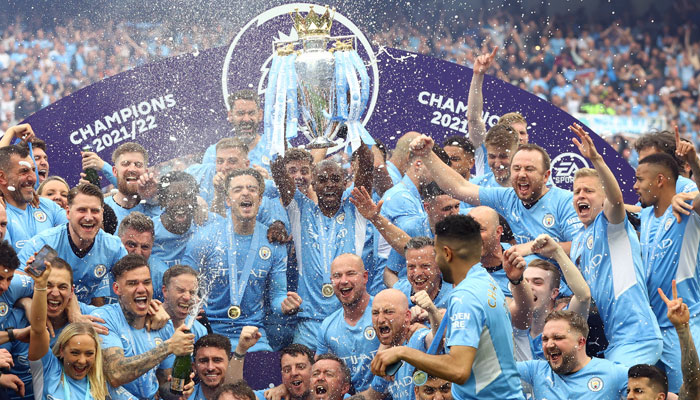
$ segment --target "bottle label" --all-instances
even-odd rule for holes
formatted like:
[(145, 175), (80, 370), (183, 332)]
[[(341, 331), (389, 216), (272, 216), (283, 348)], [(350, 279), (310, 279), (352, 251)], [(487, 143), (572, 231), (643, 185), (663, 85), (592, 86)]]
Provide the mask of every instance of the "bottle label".
[(184, 391), (184, 387), (186, 383), (186, 379), (172, 377), (171, 384), (171, 391), (181, 393)]

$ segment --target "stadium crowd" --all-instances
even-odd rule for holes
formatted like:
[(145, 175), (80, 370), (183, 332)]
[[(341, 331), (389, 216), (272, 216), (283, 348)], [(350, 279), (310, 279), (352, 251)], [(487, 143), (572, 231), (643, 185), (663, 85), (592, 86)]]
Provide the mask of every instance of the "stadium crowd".
[[(125, 68), (187, 48), (190, 38), (142, 45), (123, 26), (101, 26), (90, 32), (59, 26), (51, 39), (37, 34), (23, 52), (8, 53), (12, 68), (3, 70), (3, 93), (21, 88), (29, 100), (15, 108), (0, 143), (0, 398), (17, 399), (293, 399), (512, 399), (700, 399), (700, 363), (694, 342), (700, 339), (700, 193), (695, 179), (700, 175), (700, 161), (694, 143), (684, 139), (680, 111), (674, 118), (680, 129), (645, 134), (635, 140), (637, 204), (625, 204), (616, 178), (582, 126), (570, 126), (571, 139), (593, 167), (577, 170), (571, 192), (552, 185), (549, 154), (529, 140), (527, 121), (517, 111), (506, 114), (488, 131), (482, 119), (484, 74), (495, 71), (502, 77), (521, 76), (528, 90), (547, 96), (557, 92), (546, 77), (566, 52), (568, 31), (537, 42), (546, 50), (533, 63), (542, 67), (558, 47), (560, 51), (543, 77), (536, 67), (528, 78), (503, 65), (518, 57), (495, 22), (485, 23), (492, 41), (458, 56), (475, 69), (468, 95), (469, 137), (451, 136), (440, 145), (418, 132), (404, 132), (394, 148), (364, 143), (350, 156), (352, 178), (322, 149), (291, 148), (271, 162), (261, 131), (263, 111), (256, 92), (237, 90), (228, 99), (232, 135), (210, 145), (199, 163), (158, 176), (149, 167), (149, 151), (134, 142), (121, 144), (106, 162), (93, 152), (83, 151), (80, 184), (70, 189), (64, 177), (51, 176), (50, 134), (16, 122), (39, 93), (63, 93)], [(253, 391), (242, 378), (247, 353), (280, 351), (281, 386)], [(623, 73), (617, 68), (570, 90), (590, 100), (599, 82), (604, 92), (622, 99), (626, 84), (613, 84)], [(605, 53), (635, 37), (611, 27), (609, 36), (584, 42)], [(661, 45), (676, 49), (664, 62), (698, 53), (682, 47), (683, 30), (661, 33)], [(30, 42), (16, 23), (4, 37)], [(107, 34), (122, 38), (127, 44), (100, 47)], [(419, 40), (414, 44), (436, 52), (440, 45)], [(623, 112), (619, 101), (605, 103), (599, 105)], [(190, 360), (192, 366), (182, 376), (181, 360)], [(100, 187), (110, 183), (116, 188), (105, 196)], [(669, 107), (659, 94), (659, 107)]]

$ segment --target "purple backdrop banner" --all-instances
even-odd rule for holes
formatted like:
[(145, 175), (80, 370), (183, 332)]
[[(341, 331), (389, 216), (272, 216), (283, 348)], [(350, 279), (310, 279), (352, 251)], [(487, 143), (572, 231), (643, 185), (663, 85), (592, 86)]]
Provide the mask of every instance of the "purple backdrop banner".
[[(52, 172), (69, 177), (72, 184), (77, 181), (80, 149), (87, 142), (107, 161), (120, 142), (135, 141), (145, 146), (151, 154), (152, 164), (201, 151), (231, 131), (226, 119), (227, 106), (224, 100), (228, 93), (241, 88), (253, 88), (263, 95), (272, 54), (272, 40), (297, 37), (288, 13), (297, 8), (306, 12), (310, 5), (300, 3), (280, 6), (267, 11), (250, 21), (233, 39), (229, 46), (173, 57), (116, 75), (78, 91), (29, 117), (26, 121), (32, 124), (39, 137), (48, 138)], [(440, 142), (448, 135), (468, 133), (466, 110), (468, 87), (473, 71), (469, 68), (427, 56), (415, 54), (391, 48), (373, 48), (359, 28), (337, 12), (332, 35), (355, 34), (358, 38), (358, 51), (367, 64), (372, 84), (372, 97), (364, 121), (369, 132), (391, 146), (402, 133), (413, 130), (428, 134)], [(530, 140), (543, 146), (552, 157), (552, 178), (557, 186), (570, 189), (574, 171), (589, 164), (577, 153), (567, 126), (578, 120), (538, 97), (487, 75), (484, 84), (484, 118), (488, 128), (496, 123), (499, 115), (512, 111), (520, 111), (529, 122)], [(634, 169), (598, 136), (593, 138), (612, 170), (619, 178), (627, 202), (637, 202), (632, 190)]]
[[(40, 138), (47, 139), (52, 173), (67, 177), (72, 184), (77, 182), (80, 165), (80, 150), (87, 142), (107, 161), (114, 149), (125, 141), (135, 141), (145, 146), (151, 155), (151, 164), (202, 151), (230, 132), (225, 99), (228, 93), (241, 88), (255, 89), (263, 96), (272, 55), (272, 40), (296, 38), (289, 13), (296, 8), (307, 12), (310, 4), (290, 4), (271, 9), (252, 20), (233, 38), (229, 46), (178, 56), (130, 70), (80, 90), (27, 118)], [(369, 132), (392, 147), (402, 133), (413, 130), (430, 135), (440, 143), (447, 135), (467, 134), (466, 106), (472, 69), (434, 58), (390, 48), (373, 48), (360, 29), (337, 12), (332, 35), (355, 34), (358, 38), (358, 51), (367, 64), (372, 84), (370, 102), (364, 121)], [(484, 84), (484, 117), (487, 127), (493, 126), (503, 113), (520, 111), (529, 123), (530, 140), (543, 146), (552, 157), (552, 178), (557, 186), (570, 190), (575, 170), (589, 165), (572, 144), (568, 126), (578, 120), (538, 97), (487, 75)], [(620, 182), (627, 202), (634, 203), (638, 199), (632, 190), (634, 172), (627, 162), (599, 137), (593, 134), (593, 139)], [(269, 354), (249, 359), (246, 376), (256, 388), (266, 387), (272, 381), (279, 384), (279, 375), (262, 377), (259, 371), (277, 370), (277, 355)]]

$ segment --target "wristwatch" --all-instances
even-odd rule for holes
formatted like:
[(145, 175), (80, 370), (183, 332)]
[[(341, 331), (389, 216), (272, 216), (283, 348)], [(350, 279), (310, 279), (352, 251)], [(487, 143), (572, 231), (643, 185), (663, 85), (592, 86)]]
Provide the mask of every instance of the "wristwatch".
[(514, 281), (514, 280), (509, 279), (509, 282), (514, 286), (520, 285), (524, 278), (522, 274), (521, 277), (517, 280)]
[(8, 336), (10, 342), (15, 342), (16, 340), (16, 338), (13, 331), (13, 328), (7, 328), (5, 331), (7, 332)]

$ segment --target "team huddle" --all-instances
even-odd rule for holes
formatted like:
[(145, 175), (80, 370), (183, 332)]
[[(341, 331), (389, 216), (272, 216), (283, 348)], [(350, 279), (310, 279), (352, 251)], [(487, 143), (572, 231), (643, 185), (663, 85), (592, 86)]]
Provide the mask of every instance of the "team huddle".
[[(242, 89), (229, 97), (232, 134), (208, 148), (199, 164), (157, 174), (149, 166), (148, 152), (138, 143), (124, 143), (112, 153), (112, 166), (93, 152), (84, 151), (80, 184), (71, 189), (63, 178), (50, 175), (46, 143), (26, 124), (10, 128), (0, 142), (0, 239), (0, 398), (17, 399), (317, 399), (539, 399), (700, 399), (700, 364), (693, 339), (700, 339), (700, 285), (697, 268), (700, 245), (700, 192), (691, 177), (700, 177), (700, 161), (693, 145), (670, 132), (647, 133), (636, 142), (640, 156), (634, 187), (640, 203), (625, 205), (620, 185), (587, 132), (576, 124), (567, 133), (592, 167), (578, 169), (570, 192), (551, 184), (549, 154), (529, 140), (526, 121), (519, 113), (507, 113), (488, 131), (482, 119), (482, 80), (497, 51), (477, 58), (468, 98), (469, 137), (448, 137), (441, 148), (428, 136), (408, 131), (390, 153), (381, 142), (363, 144), (344, 160), (321, 149), (288, 148), (283, 156), (269, 158), (259, 131), (263, 113), (257, 93)], [(282, 385), (254, 392), (242, 378), (247, 352), (279, 351)], [(175, 360), (191, 356), (192, 368), (184, 386), (177, 389)], [(91, 177), (98, 171), (116, 188), (106, 195)]]

